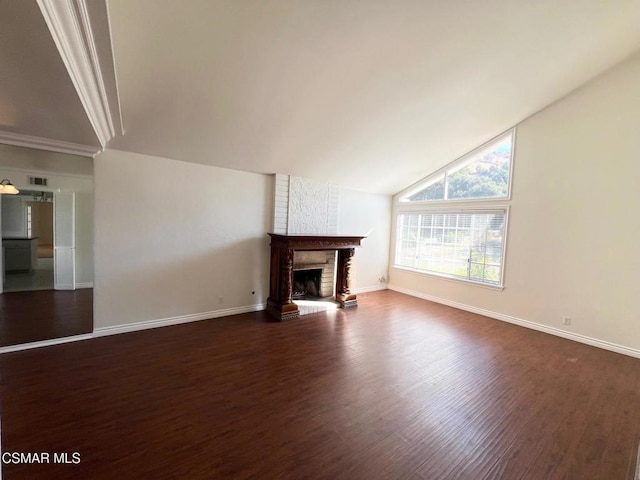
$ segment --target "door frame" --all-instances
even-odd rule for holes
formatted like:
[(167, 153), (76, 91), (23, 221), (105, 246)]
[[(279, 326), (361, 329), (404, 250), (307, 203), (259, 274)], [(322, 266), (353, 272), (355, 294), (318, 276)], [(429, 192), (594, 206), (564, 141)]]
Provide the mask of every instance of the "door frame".
[[(54, 226), (53, 230), (54, 242), (54, 290), (76, 290), (76, 247), (75, 243), (76, 205), (76, 192), (72, 191), (54, 192), (53, 204)], [(63, 201), (58, 197), (63, 195), (70, 195), (71, 205), (71, 213), (70, 232), (65, 227), (64, 232), (60, 232), (60, 228), (58, 224), (58, 214), (57, 209)], [(59, 245), (59, 241), (58, 237), (59, 233), (68, 234), (70, 245)], [(70, 269), (68, 283), (59, 283), (59, 274), (62, 275), (64, 269)], [(70, 265), (60, 266), (59, 263), (61, 261), (70, 262)]]
[[(54, 234), (54, 244), (55, 246), (56, 228), (57, 228), (55, 218), (56, 193), (73, 193), (75, 197), (76, 191), (56, 189), (40, 186), (19, 184), (15, 186), (21, 191), (25, 190), (30, 191), (40, 191), (53, 193), (53, 198)], [(0, 273), (4, 274), (4, 260), (2, 257), (2, 236), (1, 232), (2, 220), (1, 207), (2, 203), (1, 199), (2, 195), (0, 195)], [(57, 270), (57, 267), (55, 259), (55, 247), (54, 249), (54, 291), (55, 289), (55, 282)], [(75, 238), (75, 198), (74, 199), (74, 220), (72, 226), (71, 225), (72, 234)], [(4, 287), (3, 289), (4, 280), (0, 278), (0, 294), (4, 294)], [(75, 258), (75, 247), (73, 254)], [(76, 289), (74, 280), (74, 290)]]

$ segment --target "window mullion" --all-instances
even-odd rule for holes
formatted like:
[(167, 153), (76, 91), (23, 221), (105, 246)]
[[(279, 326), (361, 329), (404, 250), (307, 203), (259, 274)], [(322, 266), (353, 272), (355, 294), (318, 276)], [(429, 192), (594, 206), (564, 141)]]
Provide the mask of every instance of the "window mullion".
[(448, 197), (449, 188), (448, 171), (445, 171), (444, 176), (443, 198), (444, 200), (448, 200), (449, 196)]
[(423, 215), (418, 215), (418, 222), (416, 240), (416, 251), (414, 261), (414, 267), (418, 267), (419, 260), (418, 262), (418, 260), (420, 256), (420, 248), (422, 236)]

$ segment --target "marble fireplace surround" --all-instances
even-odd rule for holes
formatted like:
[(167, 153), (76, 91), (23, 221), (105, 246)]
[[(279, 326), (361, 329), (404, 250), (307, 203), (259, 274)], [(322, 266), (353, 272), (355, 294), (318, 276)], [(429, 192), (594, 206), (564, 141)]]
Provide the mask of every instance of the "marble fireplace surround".
[(359, 247), (364, 236), (320, 235), (285, 235), (270, 233), (271, 242), (270, 279), (269, 296), (266, 309), (267, 313), (279, 321), (297, 318), (301, 315), (298, 306), (293, 302), (292, 295), (293, 285), (294, 255), (296, 251), (305, 252), (337, 251), (337, 257), (335, 291), (335, 299), (342, 308), (357, 306), (356, 294), (351, 293), (351, 272), (352, 260), (356, 247)]

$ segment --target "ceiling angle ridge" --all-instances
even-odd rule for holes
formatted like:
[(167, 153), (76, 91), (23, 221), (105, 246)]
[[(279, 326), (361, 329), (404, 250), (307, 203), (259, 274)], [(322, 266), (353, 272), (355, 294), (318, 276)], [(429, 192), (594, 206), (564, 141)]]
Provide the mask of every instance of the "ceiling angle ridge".
[(86, 4), (86, 0), (37, 0), (39, 7), (78, 94), (90, 122), (103, 149), (115, 135), (115, 131), (108, 101)]
[(100, 148), (96, 146), (77, 144), (75, 143), (39, 137), (9, 132), (0, 130), (0, 144), (4, 144), (57, 152), (75, 155), (92, 157), (100, 151)]

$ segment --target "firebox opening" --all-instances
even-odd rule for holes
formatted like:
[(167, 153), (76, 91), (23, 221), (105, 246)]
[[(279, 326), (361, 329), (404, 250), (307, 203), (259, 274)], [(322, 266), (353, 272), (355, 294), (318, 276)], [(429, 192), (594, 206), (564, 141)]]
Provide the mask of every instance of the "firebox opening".
[(319, 298), (321, 294), (320, 286), (322, 274), (322, 269), (303, 269), (303, 270), (294, 270), (293, 287), (293, 298), (298, 299)]

